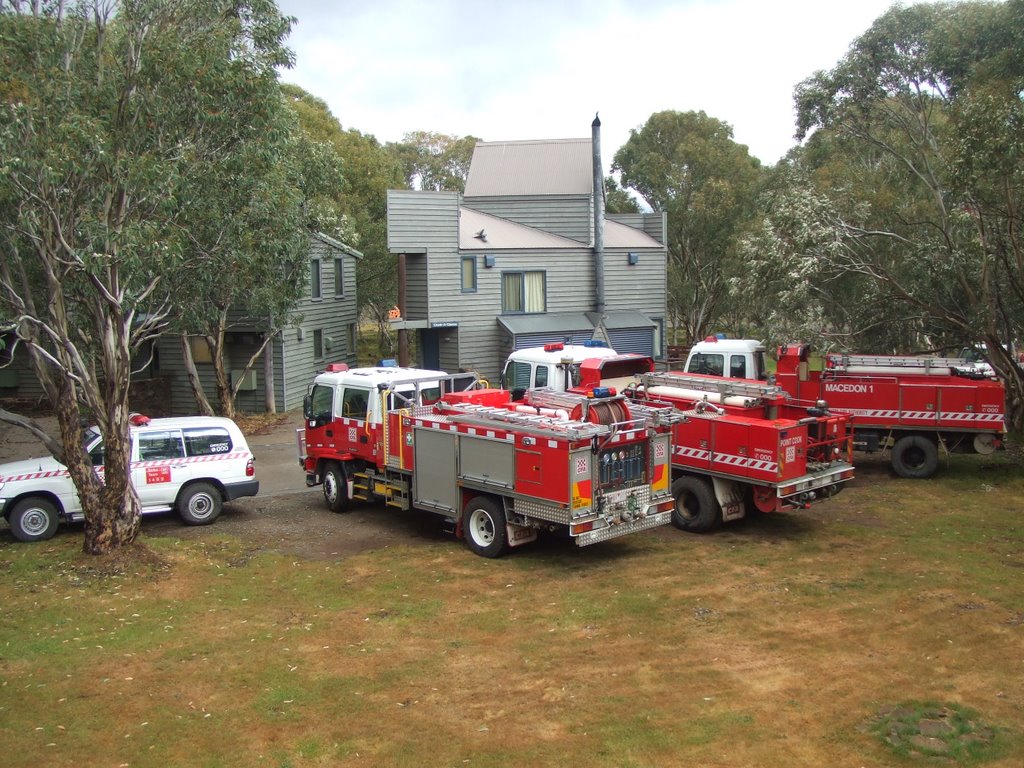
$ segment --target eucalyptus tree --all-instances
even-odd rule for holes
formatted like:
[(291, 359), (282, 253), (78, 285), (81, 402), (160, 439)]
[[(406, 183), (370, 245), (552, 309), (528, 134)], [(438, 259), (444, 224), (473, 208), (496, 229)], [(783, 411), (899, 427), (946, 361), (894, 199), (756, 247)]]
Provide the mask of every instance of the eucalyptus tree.
[[(891, 298), (894, 315), (914, 316), (926, 337), (985, 343), (991, 362), (1007, 385), (1010, 420), (1015, 429), (1024, 428), (1024, 369), (1014, 351), (1024, 331), (1024, 243), (1021, 238), (1024, 197), (1024, 62), (1020, 55), (1024, 41), (1024, 1), (945, 3), (895, 6), (876, 20), (832, 70), (817, 73), (797, 86), (798, 139), (825, 128), (876, 158), (875, 169), (860, 183), (857, 206), (848, 206), (827, 190), (836, 211), (831, 220), (840, 247), (817, 252), (835, 268), (865, 277)], [(890, 181), (883, 185), (873, 183), (883, 175)]]
[[(129, 481), (129, 390), (133, 355), (164, 330), (174, 315), (176, 293), (185, 278), (190, 245), (183, 217), (215, 189), (202, 176), (230, 164), (227, 158), (261, 132), (281, 102), (276, 71), (292, 59), (282, 42), (291, 25), (270, 0), (68, 0), (58, 3), (0, 2), (0, 249), (0, 313), (16, 324), (19, 343), (27, 348), (36, 373), (54, 407), (60, 435), (39, 434), (68, 468), (86, 515), (84, 551), (98, 554), (132, 542), (139, 532), (139, 501)], [(82, 446), (80, 424), (84, 415), (94, 420), (106, 439), (105, 472), (101, 482)], [(0, 413), (5, 421), (19, 421), (13, 414)]]
[(753, 217), (761, 169), (759, 161), (750, 155), (746, 147), (733, 141), (731, 126), (702, 112), (665, 111), (653, 114), (643, 126), (631, 131), (627, 141), (614, 156), (613, 170), (620, 173), (622, 188), (635, 191), (651, 209), (668, 213), (669, 312), (677, 327), (681, 324), (687, 343), (702, 337), (724, 310), (729, 294), (729, 280), (735, 268), (738, 238)]
[(363, 257), (357, 264), (357, 297), (360, 316), (371, 316), (377, 328), (377, 351), (381, 356), (390, 357), (392, 352), (389, 331), (389, 311), (397, 301), (397, 261), (387, 248), (387, 190), (407, 187), (403, 164), (393, 150), (381, 145), (375, 137), (352, 128), (344, 129), (339, 119), (332, 114), (324, 101), (293, 85), (284, 85), (283, 89), (290, 103), (297, 113), (303, 130), (309, 137), (333, 147), (341, 164), (344, 183), (334, 189), (333, 201), (343, 217), (347, 229), (337, 237), (361, 252)]

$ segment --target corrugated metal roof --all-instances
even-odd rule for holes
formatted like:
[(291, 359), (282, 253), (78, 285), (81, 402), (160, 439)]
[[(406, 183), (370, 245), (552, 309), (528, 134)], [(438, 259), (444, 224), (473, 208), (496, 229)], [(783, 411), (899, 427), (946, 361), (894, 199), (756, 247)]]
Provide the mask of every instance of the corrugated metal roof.
[(665, 248), (662, 244), (642, 230), (617, 222), (605, 219), (604, 244), (606, 248)]
[(593, 167), (591, 138), (573, 139), (493, 142), (479, 142), (475, 147), (464, 193), (466, 197), (484, 197), (530, 195), (590, 195), (593, 188)]
[(469, 208), (461, 207), (459, 223), (459, 249), (464, 250), (489, 251), (503, 249), (553, 249), (584, 248), (588, 246), (576, 241), (523, 225)]

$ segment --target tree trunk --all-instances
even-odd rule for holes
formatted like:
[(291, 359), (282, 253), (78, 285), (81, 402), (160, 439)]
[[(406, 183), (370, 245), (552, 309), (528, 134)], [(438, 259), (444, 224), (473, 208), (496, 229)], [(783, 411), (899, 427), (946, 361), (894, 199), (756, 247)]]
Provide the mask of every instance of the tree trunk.
[(182, 355), (190, 388), (193, 394), (200, 415), (207, 416), (213, 416), (214, 412), (206, 395), (199, 376), (192, 353), (190, 338), (187, 332), (181, 331), (180, 338)]
[(274, 380), (273, 357), (273, 331), (268, 331), (266, 335), (264, 351), (264, 376), (265, 408), (267, 414), (276, 414), (276, 402)]

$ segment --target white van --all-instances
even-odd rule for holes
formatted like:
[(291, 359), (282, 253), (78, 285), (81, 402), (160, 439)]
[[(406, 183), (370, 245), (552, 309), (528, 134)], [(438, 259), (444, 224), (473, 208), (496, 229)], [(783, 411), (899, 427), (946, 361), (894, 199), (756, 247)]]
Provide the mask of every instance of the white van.
[[(255, 460), (240, 429), (231, 419), (216, 417), (188, 417), (151, 419), (135, 416), (131, 428), (131, 479), (139, 497), (142, 514), (175, 510), (187, 525), (209, 524), (219, 516), (223, 502), (258, 493), (259, 483), (255, 476)], [(7, 521), (15, 538), (21, 541), (37, 541), (52, 538), (61, 522), (84, 520), (78, 495), (67, 469), (52, 456), (0, 464), (0, 512)], [(93, 465), (99, 473), (103, 473), (104, 455), (103, 438), (94, 426), (85, 430), (83, 439)]]

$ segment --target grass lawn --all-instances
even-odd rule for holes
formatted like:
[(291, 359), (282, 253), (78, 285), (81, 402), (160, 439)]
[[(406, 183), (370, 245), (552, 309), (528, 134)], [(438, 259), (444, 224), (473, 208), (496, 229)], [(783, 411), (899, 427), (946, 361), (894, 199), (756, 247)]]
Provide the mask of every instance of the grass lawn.
[[(1024, 469), (1004, 456), (954, 458), (929, 482), (893, 479), (881, 461), (867, 461), (853, 488), (808, 512), (758, 517), (700, 537), (665, 528), (579, 550), (562, 540), (545, 541), (494, 561), (474, 557), (456, 540), (389, 548), (329, 561), (271, 555), (211, 527), (198, 539), (145, 538), (145, 550), (112, 560), (83, 557), (79, 535), (65, 533), (39, 546), (0, 542), (0, 720), (6, 768), (21, 766), (820, 766), (985, 765), (1020, 768), (1024, 754)], [(983, 738), (966, 738), (953, 752), (906, 740), (888, 744), (876, 725), (896, 711), (927, 719), (924, 701), (973, 713), (955, 721), (962, 732), (984, 723)]]

